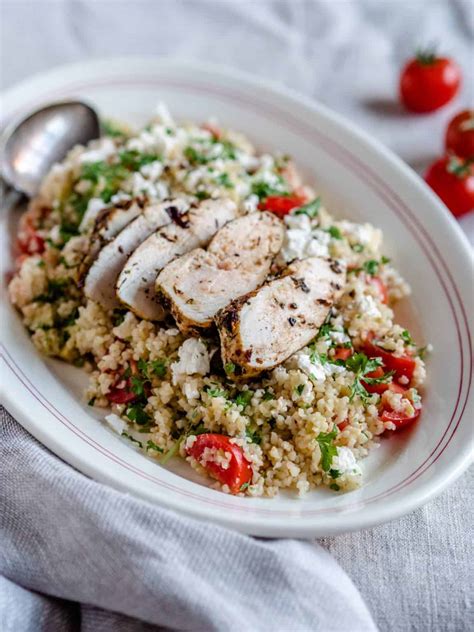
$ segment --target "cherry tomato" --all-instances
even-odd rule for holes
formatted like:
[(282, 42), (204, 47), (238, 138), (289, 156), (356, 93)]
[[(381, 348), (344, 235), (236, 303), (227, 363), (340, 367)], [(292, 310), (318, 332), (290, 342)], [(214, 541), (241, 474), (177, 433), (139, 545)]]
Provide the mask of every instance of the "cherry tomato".
[(416, 57), (408, 61), (402, 71), (400, 78), (400, 94), (402, 102), (408, 110), (419, 113), (431, 112), (443, 106), (453, 99), (459, 89), (461, 82), (461, 71), (457, 63), (448, 58), (438, 57), (432, 52), (420, 52)]
[[(123, 377), (123, 368), (118, 374), (117, 379), (114, 385), (106, 396), (108, 400), (114, 403), (119, 404), (129, 403), (137, 399), (137, 394), (133, 392), (131, 378), (127, 378)], [(135, 359), (130, 359), (130, 373), (135, 376), (138, 372), (138, 368)], [(145, 385), (146, 388), (149, 385)]]
[(445, 157), (435, 161), (428, 169), (425, 175), (425, 179), (428, 184), (441, 199), (456, 218), (474, 209), (474, 170), (473, 165), (469, 162), (463, 162), (454, 157)]
[[(374, 393), (381, 394), (389, 388), (389, 384), (385, 383), (375, 384), (371, 384), (366, 382), (362, 379), (362, 384), (367, 391), (372, 394)], [(373, 378), (381, 378), (386, 373), (382, 367), (378, 367), (378, 368), (371, 372), (366, 374), (366, 377)]]
[(445, 145), (447, 153), (452, 153), (459, 157), (474, 160), (474, 110), (463, 110), (450, 121), (446, 131)]
[(384, 409), (380, 415), (381, 421), (391, 422), (395, 424), (397, 430), (401, 429), (414, 421), (420, 416), (421, 409), (414, 409), (414, 413), (412, 416), (408, 416), (405, 414), (400, 412), (396, 412), (390, 409)]
[(369, 283), (375, 287), (380, 295), (380, 299), (383, 304), (388, 304), (388, 290), (384, 282), (377, 276), (370, 276), (368, 279)]
[(351, 348), (341, 347), (336, 347), (335, 351), (334, 352), (334, 360), (340, 360), (344, 361), (348, 359), (353, 353), (353, 351)]
[[(187, 450), (187, 454), (196, 459), (206, 470), (210, 475), (221, 483), (227, 485), (233, 494), (240, 492), (243, 485), (250, 483), (252, 476), (252, 470), (250, 465), (245, 457), (241, 447), (231, 442), (229, 437), (223, 435), (210, 433), (206, 433), (197, 436), (196, 440)], [(203, 462), (201, 458), (206, 448), (221, 450), (230, 454), (229, 467), (224, 469), (219, 463), (208, 461)]]
[(129, 403), (135, 400), (138, 396), (130, 389), (130, 380), (122, 380), (125, 384), (122, 386), (112, 387), (106, 396), (108, 400), (114, 403), (119, 404)]
[(394, 379), (406, 378), (410, 382), (413, 376), (415, 365), (415, 361), (408, 355), (404, 355), (400, 357), (395, 356), (391, 353), (379, 347), (372, 343), (374, 335), (371, 333), (368, 337), (363, 346), (363, 350), (369, 358), (373, 358), (378, 357), (382, 359), (384, 371), (395, 371)]
[(261, 210), (267, 210), (272, 212), (281, 218), (290, 213), (293, 209), (303, 205), (307, 201), (304, 197), (296, 196), (270, 196), (266, 198), (259, 204), (258, 208)]

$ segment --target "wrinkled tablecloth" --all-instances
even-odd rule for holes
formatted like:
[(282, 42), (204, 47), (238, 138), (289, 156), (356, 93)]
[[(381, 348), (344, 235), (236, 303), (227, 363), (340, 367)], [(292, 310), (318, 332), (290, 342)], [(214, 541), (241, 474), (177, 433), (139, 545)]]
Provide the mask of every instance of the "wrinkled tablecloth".
[[(161, 510), (158, 528), (152, 517), (157, 509), (88, 480), (49, 454), (8, 417), (2, 417), (0, 479), (0, 557), (3, 575), (0, 585), (0, 630), (29, 630), (28, 621), (36, 621), (35, 630), (77, 630), (124, 630), (149, 629), (124, 616), (104, 612), (103, 607), (180, 629), (233, 629), (237, 620), (243, 630), (371, 630), (370, 622), (350, 582), (318, 545), (290, 542), (265, 542), (232, 535), (242, 548), (242, 557), (230, 546), (226, 553), (226, 532), (216, 527), (186, 524), (169, 512)], [(474, 102), (472, 63), (474, 27), (474, 3), (470, 0), (198, 1), (173, 0), (139, 1), (98, 0), (16, 1), (0, 0), (1, 84), (5, 89), (25, 77), (59, 64), (87, 58), (121, 54), (154, 54), (224, 63), (285, 84), (323, 102), (371, 132), (420, 172), (442, 151), (444, 125), (456, 111)], [(374, 529), (319, 541), (343, 567), (360, 591), (378, 627), (385, 632), (441, 630), (457, 632), (474, 629), (472, 600), (473, 572), (473, 469), (433, 502), (406, 517)], [(395, 99), (398, 68), (417, 46), (434, 43), (456, 58), (465, 70), (461, 97), (438, 113), (420, 118), (403, 112)], [(223, 557), (223, 571), (212, 576), (196, 544), (214, 541)], [(473, 213), (461, 223), (474, 242)], [(164, 542), (173, 542), (175, 557), (164, 551)], [(111, 602), (109, 585), (115, 586), (118, 602)], [(168, 534), (176, 528), (181, 547)], [(123, 544), (133, 540), (128, 560)], [(40, 594), (50, 585), (54, 599)], [(83, 592), (70, 592), (73, 579)], [(88, 602), (81, 609), (67, 599)], [(114, 512), (123, 518), (117, 524), (111, 520)], [(144, 602), (141, 606), (133, 603), (135, 595)], [(237, 578), (228, 570), (236, 564)], [(61, 557), (70, 546), (71, 557)], [(117, 568), (116, 558), (126, 564)], [(345, 616), (353, 618), (347, 628)]]

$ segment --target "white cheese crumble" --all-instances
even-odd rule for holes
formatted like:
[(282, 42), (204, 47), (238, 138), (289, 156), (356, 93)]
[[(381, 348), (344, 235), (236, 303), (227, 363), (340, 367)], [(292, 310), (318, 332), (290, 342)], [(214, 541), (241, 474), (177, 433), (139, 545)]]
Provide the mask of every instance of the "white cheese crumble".
[(359, 243), (364, 246), (371, 245), (372, 249), (378, 249), (381, 244), (382, 238), (382, 234), (380, 230), (368, 223), (363, 224), (359, 224), (345, 220), (339, 222), (339, 227), (344, 234), (354, 243)]
[(346, 474), (360, 476), (362, 473), (361, 469), (354, 456), (352, 451), (346, 447), (337, 447), (337, 455), (332, 458), (331, 469), (338, 470), (341, 476)]
[(327, 377), (336, 375), (345, 371), (345, 367), (330, 362), (322, 363), (317, 355), (312, 356), (302, 350), (293, 356), (297, 368), (304, 372), (316, 382), (324, 382)]
[(378, 318), (382, 316), (381, 312), (377, 306), (375, 299), (369, 295), (362, 295), (358, 301), (358, 308), (361, 314), (374, 318)]
[(178, 351), (178, 361), (172, 364), (171, 368), (173, 384), (177, 384), (181, 376), (186, 375), (191, 375), (195, 374), (206, 375), (210, 370), (210, 357), (207, 349), (203, 342), (199, 339), (191, 338), (184, 341)]
[(245, 212), (250, 213), (255, 212), (258, 210), (259, 198), (256, 194), (252, 194), (248, 197), (247, 197), (243, 203), (243, 208)]
[(117, 415), (112, 413), (105, 416), (105, 420), (111, 429), (115, 432), (120, 435), (126, 430), (127, 426), (126, 422)]
[(83, 152), (79, 157), (79, 162), (81, 163), (100, 162), (106, 160), (110, 156), (116, 153), (116, 147), (113, 141), (109, 137), (105, 137), (97, 141), (90, 150)]
[(163, 171), (163, 163), (157, 160), (147, 164), (143, 165), (140, 170), (141, 174), (148, 179), (154, 181), (158, 179), (161, 175)]
[(318, 229), (312, 229), (311, 220), (306, 214), (288, 214), (284, 219), (287, 229), (284, 244), (282, 250), (282, 255), (286, 261), (290, 261), (294, 259), (303, 259), (310, 256), (329, 256), (329, 252), (328, 248), (331, 238), (328, 232)]

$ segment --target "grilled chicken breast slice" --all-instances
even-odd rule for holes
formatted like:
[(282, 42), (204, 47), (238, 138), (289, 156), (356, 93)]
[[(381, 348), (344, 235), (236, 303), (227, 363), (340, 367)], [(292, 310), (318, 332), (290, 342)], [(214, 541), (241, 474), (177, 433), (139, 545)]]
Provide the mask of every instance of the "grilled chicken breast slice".
[(144, 205), (144, 200), (140, 199), (133, 199), (107, 208), (100, 211), (95, 221), (93, 230), (89, 238), (89, 247), (86, 255), (80, 265), (79, 270), (79, 284), (83, 284), (89, 269), (103, 247), (112, 239), (128, 224), (142, 213)]
[(280, 277), (267, 283), (255, 291), (237, 299), (218, 313), (216, 319), (221, 341), (221, 352), (224, 365), (235, 365), (235, 371), (229, 376), (238, 379), (252, 377), (281, 363), (312, 340), (325, 320), (331, 306), (341, 295), (346, 276), (346, 271), (339, 261), (328, 258), (312, 257), (303, 260), (298, 260), (289, 265)]
[(177, 257), (186, 253), (195, 248), (205, 246), (219, 229), (237, 216), (237, 206), (230, 200), (206, 200), (183, 216), (176, 216), (172, 223), (148, 237), (131, 255), (117, 280), (116, 289), (118, 299), (140, 317), (149, 320), (162, 320), (164, 312), (155, 288), (156, 277), (165, 265)]
[(210, 327), (216, 313), (233, 299), (255, 289), (264, 282), (268, 274), (273, 260), (281, 248), (284, 236), (284, 228), (282, 223), (273, 213), (261, 212), (244, 216), (230, 222), (216, 233), (209, 245), (207, 251), (199, 248), (174, 260), (165, 267), (157, 277), (156, 286), (157, 292), (163, 294), (181, 331), (188, 332)]
[(190, 206), (182, 200), (170, 200), (166, 202), (146, 207), (143, 212), (124, 227), (115, 238), (111, 240), (102, 248), (89, 270), (85, 279), (84, 288), (85, 295), (98, 303), (105, 309), (111, 309), (120, 305), (115, 292), (115, 286), (118, 276), (131, 253), (150, 235), (160, 228), (170, 223), (176, 212), (183, 214)]

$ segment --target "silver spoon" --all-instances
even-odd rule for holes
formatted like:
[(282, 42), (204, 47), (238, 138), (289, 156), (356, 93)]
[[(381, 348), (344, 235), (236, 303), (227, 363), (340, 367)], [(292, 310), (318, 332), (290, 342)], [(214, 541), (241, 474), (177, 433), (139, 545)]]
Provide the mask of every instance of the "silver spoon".
[(76, 144), (84, 144), (100, 136), (100, 123), (96, 112), (87, 104), (77, 101), (50, 104), (31, 114), (20, 122), (13, 125), (5, 131), (2, 140), (0, 169), (2, 176), (6, 183), (15, 189), (16, 194), (11, 195), (5, 206), (11, 206), (17, 202), (21, 194), (32, 197), (38, 193), (42, 181), (54, 163), (63, 159), (68, 151)]

